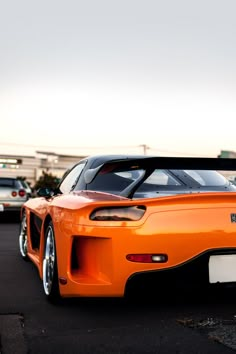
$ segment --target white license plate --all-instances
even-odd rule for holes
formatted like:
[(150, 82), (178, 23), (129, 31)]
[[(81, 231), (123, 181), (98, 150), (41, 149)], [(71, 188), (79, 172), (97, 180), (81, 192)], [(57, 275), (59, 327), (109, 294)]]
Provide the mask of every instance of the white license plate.
[(209, 282), (211, 283), (215, 283), (220, 282), (218, 283), (232, 282), (236, 282), (236, 254), (233, 254), (229, 255), (218, 255), (210, 256), (209, 263)]
[(2, 204), (0, 204), (0, 212), (3, 212), (4, 210), (4, 205)]

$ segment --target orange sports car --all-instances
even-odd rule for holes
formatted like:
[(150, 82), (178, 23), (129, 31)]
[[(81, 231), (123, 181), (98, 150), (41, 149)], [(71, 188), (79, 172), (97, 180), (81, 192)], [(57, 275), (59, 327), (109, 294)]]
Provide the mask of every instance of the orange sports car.
[(222, 171), (236, 170), (236, 163), (234, 159), (162, 157), (106, 155), (89, 157), (82, 160), (66, 173), (56, 190), (45, 188), (38, 190), (38, 197), (28, 200), (23, 206), (19, 242), (20, 254), (24, 260), (30, 260), (37, 266), (46, 296), (50, 301), (61, 297), (122, 297), (131, 289), (138, 288), (150, 291), (155, 288), (162, 289), (166, 286), (207, 286), (236, 284), (236, 186), (223, 176)]

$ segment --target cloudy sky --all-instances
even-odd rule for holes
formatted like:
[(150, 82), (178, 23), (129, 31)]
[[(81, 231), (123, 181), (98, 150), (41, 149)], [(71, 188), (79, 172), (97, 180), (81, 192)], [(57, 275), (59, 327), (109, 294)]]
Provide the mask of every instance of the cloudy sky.
[(36, 149), (76, 155), (109, 152), (143, 153), (142, 144), (148, 145), (147, 154), (217, 156), (221, 150), (236, 150), (236, 4), (235, 0), (200, 0), (196, 1), (182, 0), (118, 0), (69, 0), (65, 1), (57, 0), (7, 0), (0, 4), (0, 153), (14, 153), (33, 154)]

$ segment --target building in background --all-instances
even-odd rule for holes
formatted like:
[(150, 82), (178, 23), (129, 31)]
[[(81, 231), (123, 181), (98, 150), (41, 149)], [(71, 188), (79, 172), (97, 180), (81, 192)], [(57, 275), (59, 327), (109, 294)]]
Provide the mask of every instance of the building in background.
[(221, 150), (220, 154), (216, 157), (223, 158), (236, 158), (236, 152), (232, 151), (225, 150)]
[(43, 170), (54, 175), (59, 178), (61, 178), (65, 172), (67, 170), (80, 161), (80, 160), (86, 156), (63, 155), (52, 152), (36, 151), (35, 156), (4, 155), (0, 155), (0, 177), (25, 177), (32, 187), (42, 174)]
[[(219, 153), (218, 158), (236, 158), (236, 152), (232, 151), (225, 150), (221, 150), (220, 155)], [(227, 172), (228, 171), (224, 172), (225, 177), (233, 183), (236, 184), (236, 171), (229, 171)]]

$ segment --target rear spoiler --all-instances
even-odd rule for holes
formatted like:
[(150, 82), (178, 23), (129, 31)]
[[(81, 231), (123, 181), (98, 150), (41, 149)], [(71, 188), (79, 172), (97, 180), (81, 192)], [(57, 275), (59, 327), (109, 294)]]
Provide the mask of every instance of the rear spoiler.
[(185, 170), (207, 170), (230, 171), (236, 171), (236, 159), (230, 158), (213, 158), (191, 157), (148, 157), (144, 156), (143, 158), (130, 158), (114, 160), (109, 161), (101, 165), (94, 169), (87, 170), (84, 177), (87, 185), (93, 181), (97, 174), (105, 174), (111, 172), (120, 172), (124, 171), (128, 169), (133, 170), (141, 169), (150, 170), (160, 169)]

